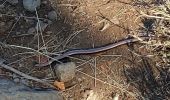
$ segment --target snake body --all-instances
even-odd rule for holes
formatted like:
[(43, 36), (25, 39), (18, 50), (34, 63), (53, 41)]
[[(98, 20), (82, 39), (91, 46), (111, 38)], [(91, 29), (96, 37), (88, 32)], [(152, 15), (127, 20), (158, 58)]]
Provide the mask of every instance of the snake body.
[[(41, 67), (50, 65), (52, 62), (57, 61), (66, 57), (68, 57), (72, 55), (85, 54), (91, 54), (100, 52), (108, 50), (122, 45), (130, 43), (138, 42), (140, 40), (136, 38), (132, 38), (128, 39), (125, 39), (115, 43), (110, 44), (105, 46), (93, 48), (85, 49), (74, 49), (67, 51), (62, 54), (55, 57), (48, 62), (47, 63), (39, 64), (34, 65), (37, 66)], [(141, 39), (145, 40), (146, 38), (147, 37), (142, 37), (139, 39)]]

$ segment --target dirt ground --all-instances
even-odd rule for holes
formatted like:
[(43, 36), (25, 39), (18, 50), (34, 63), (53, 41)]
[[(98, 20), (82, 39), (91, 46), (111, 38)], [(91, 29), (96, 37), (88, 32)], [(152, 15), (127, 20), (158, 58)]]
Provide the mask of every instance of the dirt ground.
[[(42, 32), (38, 39), (36, 32), (33, 34), (29, 34), (28, 30), (36, 25), (37, 21), (37, 16), (35, 12), (26, 11), (23, 7), (22, 0), (16, 5), (12, 5), (8, 3), (0, 10), (0, 41), (7, 44), (13, 45), (17, 45), (32, 48), (37, 50), (38, 46), (46, 48), (39, 51), (51, 53), (64, 51), (69, 49), (84, 48), (92, 48), (112, 43), (118, 40), (126, 38), (130, 35), (135, 35), (140, 33), (140, 28), (144, 26), (141, 20), (139, 12), (142, 10), (145, 11), (148, 6), (139, 3), (132, 0), (49, 0), (42, 0), (41, 6), (37, 11), (39, 19), (48, 25)], [(155, 80), (149, 81), (151, 77), (156, 77), (158, 72), (156, 68), (152, 68), (156, 63), (150, 59), (154, 58), (147, 58), (139, 56), (135, 53), (150, 54), (150, 51), (145, 51), (145, 46), (138, 43), (136, 44), (122, 45), (122, 46), (100, 53), (88, 55), (77, 55), (70, 58), (70, 60), (76, 63), (77, 67), (76, 77), (70, 82), (66, 83), (66, 90), (62, 91), (61, 92), (67, 100), (131, 100), (146, 99), (147, 96), (150, 99), (160, 95), (157, 94), (149, 94), (156, 90), (152, 87), (156, 86)], [(23, 72), (36, 77), (44, 79), (49, 79), (49, 81), (53, 81), (53, 74), (50, 68), (37, 68), (33, 66), (36, 59), (36, 53), (31, 53), (30, 51), (19, 48), (1, 46), (1, 51), (0, 56), (7, 59), (8, 64)], [(57, 14), (57, 20), (49, 20), (47, 17), (49, 11), (55, 10)], [(11, 79), (14, 79), (11, 73), (1, 69), (0, 73)], [(33, 83), (29, 82), (29, 85), (34, 85)], [(145, 81), (142, 77), (148, 78)], [(6, 0), (1, 0), (1, 4)], [(116, 99), (117, 96), (120, 99)]]

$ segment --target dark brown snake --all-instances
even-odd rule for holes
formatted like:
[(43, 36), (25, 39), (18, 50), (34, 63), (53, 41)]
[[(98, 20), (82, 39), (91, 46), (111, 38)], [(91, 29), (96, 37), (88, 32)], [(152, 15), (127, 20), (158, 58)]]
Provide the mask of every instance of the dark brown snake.
[[(39, 64), (34, 65), (40, 67), (41, 67), (50, 65), (52, 62), (57, 61), (66, 57), (68, 57), (72, 55), (85, 54), (91, 54), (100, 52), (104, 51), (117, 47), (125, 44), (132, 43), (140, 41), (139, 39), (135, 38), (131, 38), (129, 39), (125, 39), (118, 42), (114, 43), (104, 46), (95, 48), (83, 49), (75, 49), (67, 51), (62, 54), (55, 57), (48, 62), (47, 63)], [(143, 40), (148, 39), (148, 37), (141, 37), (139, 38)]]

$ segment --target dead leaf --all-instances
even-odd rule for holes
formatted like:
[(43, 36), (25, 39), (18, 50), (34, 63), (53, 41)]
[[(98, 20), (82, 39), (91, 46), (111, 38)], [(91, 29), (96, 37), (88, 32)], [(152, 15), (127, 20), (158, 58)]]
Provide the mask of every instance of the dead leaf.
[(56, 81), (54, 82), (54, 86), (60, 89), (61, 90), (65, 90), (65, 86), (64, 82), (60, 82)]

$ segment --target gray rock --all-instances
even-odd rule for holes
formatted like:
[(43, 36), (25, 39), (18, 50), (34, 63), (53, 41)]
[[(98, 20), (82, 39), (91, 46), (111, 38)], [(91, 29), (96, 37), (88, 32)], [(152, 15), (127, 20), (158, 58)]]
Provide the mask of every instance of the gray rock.
[(75, 77), (75, 74), (76, 66), (74, 62), (68, 62), (70, 63), (65, 63), (61, 64), (56, 67), (56, 72), (58, 79), (62, 82), (67, 82), (71, 80)]
[(7, 2), (13, 5), (19, 4), (17, 3), (20, 1), (17, 0), (7, 0)]
[(48, 18), (51, 20), (57, 20), (57, 13), (54, 11), (50, 11), (48, 14)]
[(36, 91), (25, 86), (21, 84), (17, 84), (11, 81), (1, 78), (0, 81), (0, 100), (63, 100), (63, 98), (58, 92), (53, 90), (45, 91)]
[(20, 79), (18, 78), (14, 78), (13, 81), (17, 83), (21, 82), (20, 81)]
[(28, 29), (27, 34), (32, 34), (36, 33), (36, 29), (33, 27), (32, 27)]
[(0, 6), (0, 10), (1, 9), (5, 7), (2, 3)]
[(41, 0), (23, 0), (23, 5), (25, 9), (32, 12), (36, 10), (35, 9), (39, 7), (41, 3)]

